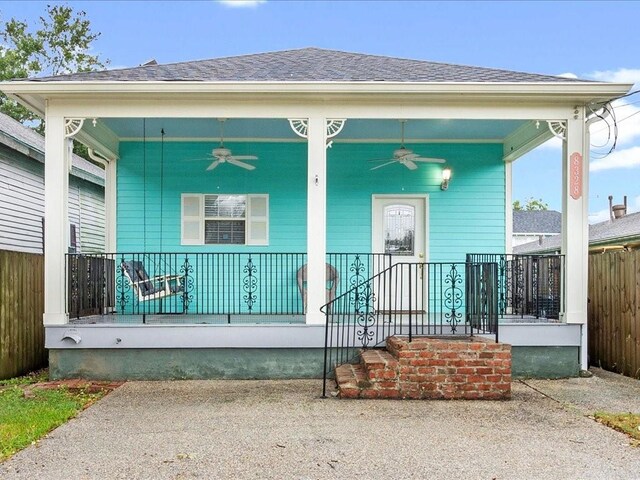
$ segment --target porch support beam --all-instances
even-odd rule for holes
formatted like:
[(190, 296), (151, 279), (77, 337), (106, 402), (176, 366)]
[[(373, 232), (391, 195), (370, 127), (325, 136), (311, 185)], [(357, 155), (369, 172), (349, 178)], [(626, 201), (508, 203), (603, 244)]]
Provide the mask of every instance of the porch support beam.
[(586, 336), (587, 314), (588, 239), (588, 198), (589, 156), (588, 131), (585, 125), (585, 107), (576, 107), (567, 120), (566, 138), (563, 143), (563, 152), (562, 207), (562, 253), (565, 257), (564, 297), (565, 301), (564, 319), (567, 323), (582, 324), (583, 331), (580, 358), (581, 368), (586, 370), (588, 366), (587, 359), (587, 340)]
[(56, 325), (69, 323), (66, 311), (65, 255), (69, 244), (68, 202), (69, 170), (70, 162), (71, 140), (65, 138), (65, 118), (60, 115), (47, 115), (45, 130), (45, 183), (44, 192), (45, 196), (44, 269), (44, 316), (43, 320), (45, 325)]
[[(411, 97), (389, 100), (363, 99), (325, 100), (285, 99), (259, 97), (254, 98), (227, 96), (215, 96), (198, 98), (174, 96), (160, 99), (128, 98), (113, 98), (96, 96), (89, 99), (79, 98), (51, 99), (50, 104), (64, 111), (67, 116), (90, 118), (140, 118), (144, 117), (179, 118), (307, 118), (311, 116), (321, 115), (326, 118), (370, 119), (424, 119), (428, 118), (447, 119), (531, 120), (550, 119), (563, 119), (566, 115), (567, 105), (558, 103), (497, 101), (490, 102), (460, 101), (455, 103), (442, 101), (421, 102), (419, 98)], [(82, 132), (90, 133), (92, 126), (84, 128)]]
[(546, 121), (537, 120), (528, 122), (505, 138), (503, 150), (503, 158), (505, 162), (511, 162), (522, 156), (547, 141), (553, 137), (552, 133), (548, 129)]
[(306, 324), (323, 324), (326, 318), (320, 311), (320, 307), (326, 303), (326, 184), (326, 117), (318, 115), (308, 118), (308, 147), (307, 190), (307, 299)]

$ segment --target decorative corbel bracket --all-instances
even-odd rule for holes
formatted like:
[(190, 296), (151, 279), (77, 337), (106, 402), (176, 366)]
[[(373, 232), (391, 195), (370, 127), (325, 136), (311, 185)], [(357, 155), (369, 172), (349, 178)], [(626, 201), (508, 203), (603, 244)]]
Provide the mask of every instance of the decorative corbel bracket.
[(566, 121), (547, 121), (548, 126), (551, 133), (556, 137), (562, 140), (566, 139), (567, 124)]
[(72, 138), (81, 130), (85, 120), (84, 118), (67, 118), (65, 121), (65, 138), (67, 139)]
[[(326, 124), (327, 148), (331, 148), (332, 142), (330, 139), (338, 135), (342, 130), (346, 122), (346, 119), (327, 119)], [(299, 136), (303, 138), (308, 138), (308, 119), (288, 119), (291, 129)]]

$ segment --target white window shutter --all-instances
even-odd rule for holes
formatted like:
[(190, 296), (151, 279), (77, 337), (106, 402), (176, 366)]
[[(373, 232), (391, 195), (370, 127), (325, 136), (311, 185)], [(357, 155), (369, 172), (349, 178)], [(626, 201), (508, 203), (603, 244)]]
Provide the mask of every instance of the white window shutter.
[(203, 206), (202, 195), (196, 194), (182, 194), (181, 201), (181, 245), (201, 245), (205, 242), (203, 237), (204, 233)]
[(247, 217), (246, 221), (247, 226), (246, 245), (268, 245), (269, 241), (269, 200), (268, 195), (247, 195), (248, 202)]

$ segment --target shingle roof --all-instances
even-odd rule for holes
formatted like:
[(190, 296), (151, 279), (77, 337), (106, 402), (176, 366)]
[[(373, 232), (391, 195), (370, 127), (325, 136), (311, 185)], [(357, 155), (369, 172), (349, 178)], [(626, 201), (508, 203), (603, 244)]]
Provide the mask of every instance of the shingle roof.
[(513, 234), (529, 234), (560, 233), (562, 224), (562, 216), (561, 212), (550, 210), (543, 210), (539, 211), (513, 211)]
[(26, 81), (201, 81), (205, 82), (228, 81), (234, 82), (251, 81), (280, 81), (357, 82), (370, 81), (393, 82), (575, 82), (575, 79), (510, 71), (499, 69), (458, 65), (314, 48), (298, 49), (159, 65), (149, 65), (130, 68), (70, 74), (51, 77), (33, 78)]
[[(44, 159), (45, 143), (45, 138), (30, 128), (23, 125), (6, 114), (0, 113), (0, 143), (4, 144), (14, 149), (16, 145), (11, 143), (12, 140), (29, 149), (25, 154), (29, 155), (34, 152), (40, 154), (35, 158)], [(95, 179), (104, 179), (104, 170), (90, 162), (74, 154), (72, 157), (73, 174), (77, 176), (81, 176), (86, 179), (102, 184), (104, 182), (96, 182)], [(87, 173), (94, 178), (84, 176), (80, 172)]]
[[(626, 242), (640, 240), (640, 212), (625, 215), (613, 221), (607, 221), (595, 224), (589, 226), (589, 244), (592, 246), (603, 245), (623, 240)], [(536, 241), (514, 247), (514, 253), (522, 254), (560, 250), (562, 239), (560, 235), (543, 238), (542, 244)]]

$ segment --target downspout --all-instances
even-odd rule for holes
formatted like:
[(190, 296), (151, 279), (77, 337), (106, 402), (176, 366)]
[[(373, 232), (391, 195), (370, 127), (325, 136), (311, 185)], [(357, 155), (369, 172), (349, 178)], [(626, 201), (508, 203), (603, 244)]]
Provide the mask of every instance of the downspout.
[(88, 154), (90, 159), (103, 166), (105, 170), (105, 189), (104, 193), (105, 207), (105, 233), (104, 237), (105, 243), (105, 253), (115, 253), (116, 247), (116, 199), (115, 170), (116, 164), (115, 159), (109, 159), (96, 152), (92, 149), (88, 147)]

